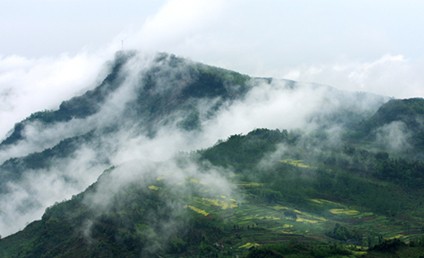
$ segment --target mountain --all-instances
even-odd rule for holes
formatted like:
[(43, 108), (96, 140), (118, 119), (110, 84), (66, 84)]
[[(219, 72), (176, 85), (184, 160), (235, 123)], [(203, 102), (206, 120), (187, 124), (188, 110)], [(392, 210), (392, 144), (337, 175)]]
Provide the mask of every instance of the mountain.
[(424, 114), (424, 99), (420, 98), (414, 98), (410, 99), (400, 99), (402, 100), (393, 99), (389, 101), (380, 107), (378, 111), (372, 118), (375, 125), (380, 126), (397, 121), (400, 121), (406, 124), (409, 128), (414, 129), (422, 127), (422, 121)]
[[(382, 105), (373, 117), (368, 121), (369, 127), (373, 128), (374, 132), (378, 128), (385, 128), (393, 131), (398, 129), (400, 136), (405, 138), (405, 143), (412, 146), (415, 149), (424, 150), (424, 99), (420, 98), (413, 98), (411, 99), (407, 99), (399, 100), (393, 99)], [(397, 133), (395, 131), (391, 134)], [(424, 157), (422, 154), (420, 158)]]
[(106, 65), (110, 72), (100, 84), (84, 94), (63, 102), (57, 110), (37, 112), (16, 125), (0, 145), (0, 231), (4, 238), (0, 240), (0, 257), (232, 257), (236, 256), (261, 257), (351, 257), (360, 256), (377, 257), (423, 255), (422, 227), (424, 170), (422, 144), (418, 139), (422, 139), (422, 99), (396, 100), (370, 94), (344, 92), (327, 86), (267, 78), (255, 78), (166, 54), (147, 55), (132, 51), (116, 53), (115, 60)]
[[(111, 157), (120, 144), (125, 144), (127, 138), (145, 137), (147, 141), (152, 139), (165, 128), (175, 127), (175, 131), (189, 132), (198, 130), (201, 120), (209, 119), (224, 106), (243, 96), (250, 86), (246, 81), (250, 78), (237, 73), (192, 62), (171, 55), (163, 54), (152, 56), (141, 56), (134, 52), (119, 52), (109, 66), (110, 72), (100, 85), (82, 95), (62, 103), (58, 110), (37, 112), (25, 120), (15, 125), (14, 129), (0, 145), (0, 194), (4, 203), (0, 208), (5, 213), (1, 222), (4, 226), (15, 225), (11, 231), (15, 231), (29, 221), (16, 223), (15, 210), (23, 214), (23, 218), (30, 214), (40, 217), (46, 207), (81, 191), (94, 181), (105, 168), (111, 166)], [(48, 188), (40, 186), (47, 180), (52, 184), (61, 184), (65, 189), (48, 192)], [(14, 208), (8, 204), (10, 199), (14, 200)], [(42, 201), (38, 196), (45, 196)], [(166, 83), (161, 81), (166, 77)]]
[[(0, 241), (0, 249), (5, 257), (159, 257), (226, 256), (245, 255), (255, 257), (259, 254), (270, 253), (277, 257), (281, 255), (301, 254), (305, 257), (327, 257), (332, 255), (361, 256), (367, 253), (372, 257), (387, 257), (388, 253), (406, 254), (424, 252), (423, 242), (418, 238), (422, 233), (422, 182), (414, 186), (407, 178), (381, 179), (378, 173), (384, 173), (384, 167), (392, 162), (390, 158), (382, 160), (378, 154), (367, 153), (363, 158), (370, 167), (381, 166), (381, 171), (364, 175), (362, 171), (347, 164), (349, 159), (357, 158), (355, 154), (340, 153), (337, 148), (329, 152), (338, 162), (332, 163), (322, 158), (320, 153), (312, 154), (302, 142), (304, 136), (286, 131), (259, 129), (244, 135), (235, 135), (213, 147), (188, 155), (183, 155), (163, 163), (149, 164), (133, 163), (111, 168), (104, 172), (97, 182), (70, 200), (48, 208), (40, 221), (29, 224), (25, 230)], [(423, 172), (424, 163), (413, 164), (403, 161), (405, 169), (413, 169), (418, 165), (417, 172)], [(387, 239), (394, 236), (410, 240), (409, 246)], [(229, 186), (219, 182), (221, 177), (226, 178), (237, 189), (225, 189)], [(335, 244), (328, 245), (329, 240)]]

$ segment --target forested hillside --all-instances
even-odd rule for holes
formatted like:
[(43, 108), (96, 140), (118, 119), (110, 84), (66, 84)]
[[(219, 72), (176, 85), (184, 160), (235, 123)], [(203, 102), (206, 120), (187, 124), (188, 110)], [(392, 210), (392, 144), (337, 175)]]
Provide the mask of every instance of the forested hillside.
[(120, 52), (107, 66), (109, 73), (101, 83), (82, 95), (63, 102), (57, 110), (37, 112), (16, 125), (0, 145), (0, 244), (0, 257), (419, 257), (424, 255), (424, 222), (423, 99), (390, 99), (372, 94), (344, 92), (327, 86), (266, 78), (255, 78), (166, 54), (148, 56), (135, 52)]
[[(55, 205), (47, 210), (42, 220), (32, 223), (22, 232), (2, 240), (0, 247), (6, 257), (114, 257), (123, 255), (127, 257), (152, 256), (225, 256), (243, 255), (258, 257), (289, 256), (301, 253), (305, 257), (326, 257), (332, 255), (387, 257), (388, 253), (396, 253), (406, 257), (412, 253), (423, 254), (422, 229), (423, 201), (422, 192), (424, 164), (420, 161), (408, 161), (401, 158), (392, 158), (389, 154), (356, 149), (348, 145), (322, 149), (315, 145), (312, 152), (308, 143), (317, 140), (312, 137), (295, 132), (259, 129), (244, 135), (235, 135), (211, 148), (187, 155), (183, 155), (174, 160), (149, 166), (149, 173), (128, 176), (122, 189), (103, 188), (112, 184), (124, 184), (120, 174), (138, 164), (113, 167), (103, 173), (98, 182), (69, 201)], [(231, 190), (217, 189), (204, 176), (212, 171), (229, 180), (236, 188)], [(95, 199), (106, 194), (107, 203)], [(408, 175), (400, 176), (401, 171), (408, 171)], [(390, 174), (389, 168), (400, 175)], [(197, 174), (191, 174), (194, 165)], [(177, 179), (175, 173), (184, 175)], [(165, 171), (171, 167), (176, 171)]]

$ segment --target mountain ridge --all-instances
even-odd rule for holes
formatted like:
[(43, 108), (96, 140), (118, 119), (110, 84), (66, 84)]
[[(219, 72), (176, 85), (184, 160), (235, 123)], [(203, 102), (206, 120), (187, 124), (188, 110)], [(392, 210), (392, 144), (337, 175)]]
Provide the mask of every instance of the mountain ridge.
[[(205, 255), (252, 255), (280, 239), (301, 239), (312, 246), (297, 251), (313, 256), (309, 248), (323, 248), (334, 253), (355, 255), (355, 251), (343, 244), (353, 240), (361, 248), (373, 247), (383, 243), (379, 236), (393, 237), (395, 232), (406, 232), (401, 239), (407, 241), (419, 237), (420, 191), (423, 167), (421, 143), (415, 144), (410, 139), (421, 139), (422, 99), (395, 100), (364, 93), (348, 93), (331, 88), (269, 78), (254, 78), (224, 69), (208, 66), (163, 53), (147, 57), (135, 52), (117, 53), (117, 61), (111, 63), (111, 71), (99, 86), (84, 94), (62, 103), (58, 110), (36, 113), (15, 126), (16, 130), (0, 144), (0, 157), (6, 157), (0, 166), (0, 212), (4, 213), (0, 227), (11, 223), (13, 212), (24, 207), (27, 213), (44, 214), (41, 221), (29, 224), (24, 231), (0, 240), (0, 254), (19, 257), (35, 256), (62, 257), (82, 256), (113, 257), (121, 254), (137, 257), (141, 255), (190, 256), (201, 253)], [(46, 193), (41, 180), (49, 179), (53, 190), (59, 185), (65, 194), (58, 200), (43, 199)], [(325, 241), (342, 242), (339, 249), (326, 249)], [(123, 205), (121, 212), (101, 203), (110, 197), (109, 203)], [(93, 217), (88, 216), (96, 206), (109, 207)], [(353, 216), (351, 220), (370, 226), (368, 231), (342, 216)], [(171, 227), (176, 220), (188, 226), (188, 231), (178, 227)], [(105, 200), (98, 194), (88, 198), (88, 193), (113, 189), (103, 193)], [(55, 202), (71, 198), (70, 200), (44, 210)], [(414, 206), (419, 207), (411, 216), (401, 211), (412, 211)], [(390, 219), (399, 224), (389, 231)], [(95, 233), (93, 246), (87, 232)], [(136, 204), (124, 202), (125, 198), (135, 201), (144, 200)], [(273, 246), (270, 253), (281, 253), (277, 247)], [(159, 214), (160, 221), (154, 220), (150, 214)], [(158, 236), (167, 232), (167, 237), (161, 241)], [(168, 233), (161, 225), (171, 225)], [(365, 195), (375, 195), (374, 199), (367, 199)], [(140, 223), (146, 217), (150, 223)], [(220, 237), (229, 243), (220, 243)], [(188, 232), (196, 237), (190, 239)], [(56, 210), (61, 216), (53, 215)]]

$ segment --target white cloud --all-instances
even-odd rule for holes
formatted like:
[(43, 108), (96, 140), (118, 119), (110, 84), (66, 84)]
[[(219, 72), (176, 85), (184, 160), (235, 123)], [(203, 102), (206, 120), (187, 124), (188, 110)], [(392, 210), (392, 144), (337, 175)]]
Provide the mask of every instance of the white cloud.
[(399, 98), (420, 97), (424, 97), (424, 77), (421, 75), (424, 74), (423, 62), (409, 59), (402, 55), (393, 55), (387, 54), (377, 59), (363, 62), (344, 61), (328, 64), (295, 67), (283, 72), (285, 78), (302, 81), (317, 82), (333, 86), (345, 90), (370, 92), (382, 95)]
[[(55, 160), (50, 169), (40, 169), (24, 175), (18, 182), (14, 182), (10, 192), (0, 196), (0, 209), (4, 214), (4, 219), (0, 224), (2, 234), (10, 233), (17, 229), (22, 228), (24, 223), (38, 218), (46, 207), (81, 190), (90, 183), (94, 182), (96, 176), (107, 166), (131, 163), (140, 169), (130, 170), (122, 175), (125, 182), (132, 180), (133, 173), (144, 173), (143, 164), (152, 164), (169, 160), (182, 151), (190, 151), (210, 147), (220, 139), (225, 139), (233, 134), (246, 133), (256, 128), (303, 129), (313, 128), (316, 121), (310, 119), (318, 112), (330, 112), (346, 105), (359, 112), (367, 106), (374, 106), (379, 101), (372, 98), (360, 101), (327, 87), (317, 87), (313, 85), (299, 85), (292, 89), (285, 81), (277, 80), (272, 81), (255, 79), (251, 82), (255, 85), (243, 98), (225, 103), (214, 117), (210, 114), (219, 102), (215, 99), (196, 102), (186, 101), (197, 105), (202, 129), (198, 131), (185, 131), (178, 127), (178, 111), (171, 110), (166, 114), (159, 115), (156, 120), (143, 119), (142, 115), (135, 117), (128, 114), (129, 109), (134, 108), (135, 103), (138, 92), (143, 91), (143, 72), (152, 65), (152, 56), (140, 54), (133, 57), (120, 73), (126, 76), (119, 88), (112, 93), (101, 107), (98, 113), (83, 119), (73, 119), (69, 121), (46, 125), (34, 123), (25, 129), (26, 139), (0, 152), (0, 160), (29, 153), (51, 147), (63, 139), (97, 129), (90, 141), (70, 157)], [(156, 93), (167, 96), (168, 91), (184, 88), (191, 79), (185, 70), (186, 66), (173, 67), (162, 64), (158, 73)], [(212, 181), (215, 175), (209, 173), (201, 177), (211, 185), (224, 185), (224, 180)], [(16, 212), (27, 200), (36, 205), (20, 215)], [(144, 131), (149, 127), (158, 128), (152, 136)], [(8, 226), (14, 215), (17, 221), (12, 228)], [(104, 135), (104, 131), (110, 131), (116, 125), (118, 131)], [(162, 173), (174, 173), (172, 168)], [(60, 188), (64, 188), (60, 194), (56, 194)], [(181, 174), (185, 179), (188, 174)], [(44, 187), (46, 182), (51, 187)], [(193, 168), (192, 173), (198, 172)]]
[[(50, 123), (46, 125), (38, 121), (27, 123), (22, 133), (23, 139), (14, 144), (5, 146), (0, 151), (0, 164), (13, 157), (22, 157), (34, 152), (39, 152), (47, 148), (51, 148), (64, 139), (84, 134), (91, 130), (103, 127), (116, 121), (122, 114), (126, 104), (135, 97), (134, 91), (139, 86), (138, 81), (138, 72), (142, 71), (149, 66), (152, 56), (143, 54), (141, 58), (136, 58), (127, 64), (130, 73), (125, 73), (126, 77), (121, 86), (110, 97), (106, 99), (104, 103), (97, 103), (100, 109), (99, 112), (86, 118), (74, 118), (68, 121), (62, 122)], [(66, 87), (67, 82), (66, 78), (59, 78), (58, 85)], [(59, 100), (52, 96), (51, 101), (46, 101), (45, 105), (54, 103)], [(86, 90), (84, 83), (79, 85), (81, 88), (73, 89), (79, 91)], [(31, 97), (23, 94), (22, 94), (21, 98)], [(88, 79), (94, 79), (94, 74), (86, 74), (93, 77)], [(88, 63), (93, 62), (92, 60), (83, 60)], [(48, 91), (43, 93), (49, 97)], [(92, 69), (99, 70), (101, 66)], [(88, 65), (84, 63), (84, 67)], [(44, 104), (40, 101), (40, 105)]]
[[(198, 1), (188, 0), (180, 1), (170, 0), (155, 15), (150, 16), (139, 31), (128, 35), (129, 46), (145, 50), (158, 50), (174, 53), (200, 61), (256, 76), (270, 76), (331, 85), (341, 89), (356, 91), (366, 91), (399, 98), (418, 96), (424, 96), (423, 54), (411, 52), (412, 44), (407, 47), (401, 42), (401, 38), (410, 38), (415, 46), (422, 38), (421, 33), (405, 36), (403, 32), (396, 32), (388, 25), (393, 23), (393, 17), (387, 14), (400, 15), (406, 10), (395, 2), (390, 3), (390, 8), (383, 13), (378, 3), (350, 3), (346, 5), (334, 4), (327, 8), (315, 3), (308, 9), (303, 8), (306, 1), (291, 4), (253, 1), (249, 2), (237, 1)], [(398, 25), (399, 30), (410, 30), (411, 23), (417, 15), (413, 10), (404, 23)], [(364, 11), (357, 6), (367, 5), (371, 10)], [(363, 20), (358, 20), (354, 14), (362, 15)], [(341, 26), (337, 19), (346, 23), (345, 27)], [(376, 22), (376, 16), (384, 22)]]
[[(342, 89), (366, 91), (398, 97), (424, 96), (424, 82), (420, 38), (421, 32), (414, 27), (402, 22), (398, 27), (405, 37), (401, 37), (386, 25), (392, 24), (394, 15), (386, 17), (375, 3), (369, 11), (362, 8), (363, 1), (342, 8), (337, 3), (334, 10), (320, 3), (313, 3), (314, 7), (304, 8), (306, 1), (281, 2), (273, 1), (248, 1), (169, 0), (158, 11), (143, 18), (145, 24), (137, 23), (132, 31), (127, 28), (108, 45), (106, 41), (97, 52), (82, 51), (74, 55), (65, 54), (54, 57), (28, 58), (16, 55), (0, 56), (0, 139), (16, 123), (36, 111), (57, 108), (60, 102), (95, 86), (101, 77), (102, 65), (120, 45), (123, 39), (125, 49), (133, 48), (145, 51), (165, 51), (189, 57), (195, 60), (221, 66), (257, 76), (271, 76), (332, 85)], [(257, 127), (280, 128), (297, 128), (305, 126), (305, 120), (314, 110), (321, 110), (327, 91), (312, 88), (291, 92), (284, 90), (284, 85), (276, 83), (272, 85), (265, 84), (249, 93), (243, 101), (239, 101), (223, 110), (211, 121), (203, 121), (204, 131), (202, 135), (192, 135), (179, 132), (169, 133), (176, 128), (163, 128), (154, 140), (124, 132), (110, 141), (116, 140), (115, 152), (111, 158), (114, 164), (144, 157), (151, 161), (159, 161), (169, 158), (178, 151), (206, 147), (232, 134), (245, 133)], [(39, 177), (26, 179), (19, 189), (33, 189), (26, 182), (38, 182), (43, 187), (33, 190), (34, 196), (40, 196), (41, 206), (29, 217), (25, 217), (16, 224), (22, 226), (24, 222), (39, 217), (43, 208), (71, 193), (81, 190), (84, 184), (68, 189), (57, 195), (56, 190), (65, 186), (47, 173)], [(70, 123), (58, 124), (52, 131), (62, 130), (55, 142), (79, 128), (73, 124), (80, 121), (71, 121)], [(81, 171), (85, 171), (85, 161), (79, 156), (64, 171), (80, 163)], [(112, 97), (110, 106), (105, 107), (103, 114), (110, 114), (117, 110)], [(23, 201), (30, 193), (17, 191), (15, 198)], [(34, 140), (28, 147), (46, 147)], [(129, 92), (123, 92), (114, 102), (119, 103)], [(46, 130), (40, 140), (45, 140), (53, 132)], [(386, 18), (384, 23), (377, 24), (374, 14), (380, 18)], [(415, 13), (408, 12), (408, 20), (419, 16)], [(101, 31), (108, 31), (108, 27), (94, 26)], [(89, 30), (93, 38), (98, 37), (95, 30)], [(37, 132), (44, 131), (42, 127), (32, 127)], [(39, 37), (45, 34), (26, 31)], [(357, 20), (358, 14), (363, 14), (364, 20)], [(97, 127), (95, 120), (85, 121)], [(85, 43), (88, 33), (80, 36)], [(417, 33), (404, 33), (412, 28)], [(391, 13), (396, 13), (397, 8), (392, 8)], [(59, 187), (47, 188), (46, 184)], [(102, 171), (99, 167), (93, 175)], [(86, 174), (76, 173), (85, 178)], [(98, 116), (99, 120), (108, 116)], [(15, 153), (23, 153), (21, 148)], [(87, 7), (86, 12), (93, 15)], [(340, 34), (334, 32), (349, 31)], [(46, 197), (55, 196), (54, 200)], [(116, 118), (112, 114), (109, 119)], [(87, 182), (95, 179), (90, 177)], [(51, 24), (55, 22), (44, 20)], [(386, 53), (401, 53), (396, 55)]]
[(228, 1), (219, 0), (215, 1), (201, 0), (170, 0), (163, 5), (158, 12), (153, 15), (148, 17), (140, 29), (135, 32), (128, 32), (132, 35), (124, 36), (129, 41), (124, 45), (144, 50), (157, 51), (177, 52), (181, 48), (185, 49), (191, 40), (199, 35), (201, 35), (213, 28), (223, 19), (222, 15), (224, 10), (230, 5)]
[(410, 146), (409, 142), (411, 135), (407, 128), (406, 124), (400, 121), (395, 121), (388, 124), (386, 124), (376, 130), (376, 140), (379, 145), (392, 151), (400, 152), (408, 150), (412, 146)]
[(104, 53), (88, 53), (82, 52), (73, 56), (65, 54), (54, 58), (46, 58), (30, 59), (19, 56), (9, 56), (0, 58), (0, 139), (4, 138), (7, 132), (12, 129), (14, 124), (29, 116), (31, 113), (48, 109), (57, 109), (61, 102), (94, 87), (102, 75), (102, 71), (105, 61), (111, 58), (111, 55)]
[[(57, 107), (60, 102), (93, 86), (104, 61), (111, 58), (111, 53), (120, 48), (123, 39), (125, 49), (138, 49), (144, 51), (166, 51), (204, 62), (256, 76), (268, 76), (328, 84), (342, 89), (366, 91), (397, 97), (424, 96), (423, 55), (419, 51), (423, 37), (422, 32), (404, 33), (416, 28), (412, 25), (420, 16), (417, 11), (395, 1), (390, 3), (385, 11), (380, 10), (380, 3), (350, 2), (344, 5), (334, 3), (327, 6), (304, 0), (291, 3), (267, 1), (252, 1), (171, 0), (143, 3), (146, 7), (132, 23), (124, 19), (120, 28), (122, 32), (110, 42), (91, 47), (90, 53), (84, 50), (71, 55), (65, 54), (51, 57), (29, 58), (17, 55), (0, 56), (0, 139), (18, 122), (33, 112)], [(133, 14), (142, 5), (124, 1), (120, 6), (107, 2), (106, 7), (114, 8), (121, 14), (126, 7)], [(37, 6), (36, 17), (32, 17), (31, 24), (48, 21), (59, 15), (42, 15), (44, 9)], [(100, 2), (84, 2), (85, 16)], [(58, 2), (50, 12), (59, 14), (67, 9)], [(393, 17), (410, 13), (404, 20), (394, 22)], [(94, 39), (104, 28), (97, 31), (90, 30)], [(13, 2), (9, 2), (10, 10), (19, 10)], [(108, 15), (99, 14), (98, 19), (109, 19)], [(360, 9), (365, 3), (370, 9)], [(362, 20), (357, 20), (357, 14), (361, 14)], [(304, 8), (305, 3), (310, 4), (310, 8)], [(80, 49), (90, 49), (81, 44)], [(50, 20), (51, 27), (57, 22)], [(58, 18), (57, 26), (63, 22)], [(120, 15), (111, 18), (119, 20)], [(392, 30), (395, 24), (399, 30)], [(48, 33), (34, 33), (40, 36)], [(85, 42), (87, 37), (80, 35)], [(38, 20), (39, 15), (46, 18)], [(87, 21), (87, 26), (94, 25)], [(80, 22), (74, 26), (82, 26)], [(76, 7), (71, 12), (78, 11)], [(73, 34), (72, 38), (79, 37)], [(339, 20), (346, 22), (333, 22)], [(395, 55), (387, 53), (400, 53)]]
[(7, 187), (8, 193), (1, 195), (0, 202), (0, 231), (2, 236), (6, 236), (19, 230), (22, 230), (26, 224), (36, 219), (40, 219), (47, 207), (69, 198), (73, 195), (78, 194), (95, 181), (101, 172), (106, 168), (104, 164), (96, 162), (97, 156), (96, 152), (91, 148), (87, 146), (82, 146), (79, 150), (70, 157), (62, 159), (52, 160), (53, 165), (51, 169), (42, 169), (34, 171), (27, 171), (22, 179), (17, 182), (8, 182)]

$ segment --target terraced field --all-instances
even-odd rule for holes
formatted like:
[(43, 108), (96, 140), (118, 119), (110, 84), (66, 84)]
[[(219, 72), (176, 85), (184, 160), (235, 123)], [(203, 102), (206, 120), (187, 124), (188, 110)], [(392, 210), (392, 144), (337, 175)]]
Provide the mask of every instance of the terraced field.
[[(308, 205), (303, 209), (284, 202), (267, 205), (250, 197), (247, 192), (240, 199), (219, 195), (212, 198), (198, 197), (193, 198), (187, 207), (200, 216), (218, 217), (223, 219), (228, 239), (231, 239), (231, 250), (237, 249), (240, 254), (244, 254), (253, 248), (278, 243), (290, 243), (294, 241), (301, 243), (307, 243), (335, 241), (344, 248), (350, 251), (352, 256), (359, 257), (367, 254), (368, 247), (385, 240), (400, 239), (407, 242), (423, 235), (422, 229), (419, 225), (424, 221), (416, 217), (407, 224), (396, 218), (391, 218), (334, 201), (320, 198), (313, 198), (308, 200)], [(337, 227), (346, 229), (356, 235), (350, 239), (338, 239), (333, 233)], [(259, 189), (267, 187), (266, 183), (252, 182), (242, 182), (237, 185), (242, 189)], [(198, 182), (193, 178), (191, 182)]]

